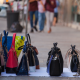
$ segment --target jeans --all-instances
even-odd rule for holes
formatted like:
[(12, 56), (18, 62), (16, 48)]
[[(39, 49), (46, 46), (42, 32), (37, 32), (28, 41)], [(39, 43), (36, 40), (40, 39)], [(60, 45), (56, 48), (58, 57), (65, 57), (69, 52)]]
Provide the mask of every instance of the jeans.
[(33, 16), (35, 13), (35, 27), (37, 25), (38, 19), (38, 11), (31, 11), (29, 12), (30, 16), (30, 20), (31, 28), (33, 28)]
[(39, 24), (39, 29), (41, 32), (44, 28), (45, 20), (45, 13), (42, 13), (38, 12), (38, 16)]

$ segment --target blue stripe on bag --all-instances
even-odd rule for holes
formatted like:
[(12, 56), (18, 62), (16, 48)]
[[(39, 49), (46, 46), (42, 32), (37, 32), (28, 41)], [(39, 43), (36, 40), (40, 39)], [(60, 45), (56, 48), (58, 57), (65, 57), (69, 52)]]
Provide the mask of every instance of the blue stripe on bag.
[(47, 68), (47, 71), (50, 75), (50, 66), (53, 56), (54, 55), (52, 55), (49, 61)]
[(26, 47), (27, 41), (25, 41), (25, 44), (23, 48), (23, 49), (24, 54), (27, 50)]

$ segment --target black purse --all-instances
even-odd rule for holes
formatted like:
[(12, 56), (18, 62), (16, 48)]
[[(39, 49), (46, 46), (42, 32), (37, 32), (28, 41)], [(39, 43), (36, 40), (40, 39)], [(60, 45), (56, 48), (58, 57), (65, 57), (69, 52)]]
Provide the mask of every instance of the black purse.
[(79, 63), (79, 54), (78, 56), (79, 50), (75, 49), (75, 44), (73, 47), (71, 44), (71, 47), (68, 51), (66, 55), (67, 58), (67, 55), (71, 55), (70, 62), (69, 61), (70, 66), (70, 70), (73, 72), (77, 72), (78, 67)]
[(31, 45), (31, 39), (29, 34), (27, 34), (27, 43), (28, 41), (27, 47), (27, 51), (28, 55), (29, 65), (30, 71), (35, 71), (35, 69), (39, 69), (39, 62), (36, 51), (34, 50), (34, 46)]
[(23, 49), (23, 55), (20, 63), (17, 71), (16, 75), (28, 75), (28, 68), (29, 68), (28, 64), (28, 60), (26, 50), (26, 46), (27, 42), (26, 41)]
[(72, 57), (71, 62), (71, 71), (73, 72), (77, 72), (78, 67), (79, 63), (79, 58), (77, 57), (79, 57), (76, 51), (75, 50), (75, 46), (71, 46), (72, 48), (72, 52), (71, 53)]
[[(26, 51), (28, 58), (29, 64), (29, 68), (31, 72), (37, 70), (35, 69), (39, 69), (39, 61), (37, 55), (38, 54), (36, 48), (35, 47), (31, 45), (31, 41), (30, 36), (31, 35), (27, 34), (27, 38)], [(22, 45), (20, 48), (17, 49), (20, 50), (24, 47)]]
[(47, 61), (47, 72), (48, 72), (50, 76), (60, 76), (63, 71), (63, 58), (60, 50), (57, 46), (57, 43), (54, 43), (54, 46), (48, 54), (49, 55)]

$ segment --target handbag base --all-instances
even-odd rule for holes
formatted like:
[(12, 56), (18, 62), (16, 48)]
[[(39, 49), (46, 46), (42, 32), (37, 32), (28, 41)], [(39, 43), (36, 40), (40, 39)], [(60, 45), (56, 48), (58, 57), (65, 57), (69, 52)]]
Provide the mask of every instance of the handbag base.
[(1, 66), (1, 72), (4, 72), (4, 66)]
[(26, 71), (17, 71), (16, 75), (28, 75), (28, 72)]
[(36, 67), (34, 66), (29, 66), (30, 72), (35, 72), (36, 71)]
[(17, 67), (13, 68), (6, 67), (6, 73), (16, 73), (17, 71)]

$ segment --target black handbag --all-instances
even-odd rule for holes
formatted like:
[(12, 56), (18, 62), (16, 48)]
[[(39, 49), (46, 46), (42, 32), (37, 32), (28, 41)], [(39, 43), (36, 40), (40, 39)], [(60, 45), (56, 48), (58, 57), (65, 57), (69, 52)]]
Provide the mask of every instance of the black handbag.
[(26, 51), (26, 47), (27, 41), (25, 41), (25, 44), (23, 50), (23, 55), (20, 63), (17, 71), (16, 75), (28, 75), (28, 68), (29, 68), (28, 64), (28, 60)]
[[(39, 61), (37, 55), (38, 54), (34, 46), (31, 45), (31, 41), (30, 36), (31, 35), (27, 34), (27, 38), (26, 51), (28, 57), (29, 65), (29, 69), (31, 72), (37, 70), (35, 69), (39, 69)], [(23, 46), (19, 47), (18, 50), (24, 49), (23, 48)], [(25, 50), (23, 50), (23, 51), (24, 51)]]
[(69, 64), (68, 64), (70, 68), (71, 71), (73, 72), (77, 72), (78, 67), (79, 63), (79, 55), (78, 55), (80, 52), (79, 50), (75, 49), (75, 44), (73, 47), (71, 44), (71, 48), (67, 51), (66, 58), (68, 54), (68, 56), (71, 56), (68, 61)]
[(61, 50), (57, 47), (57, 43), (54, 43), (54, 46), (48, 54), (49, 55), (47, 61), (47, 72), (48, 72), (50, 76), (60, 76), (61, 74), (62, 72), (63, 74), (63, 58), (61, 52)]
[[(35, 65), (35, 69), (39, 69), (39, 61), (37, 55), (38, 54), (34, 48), (35, 48), (35, 47), (31, 45), (31, 39), (29, 34), (27, 34), (27, 43), (28, 41), (27, 47), (28, 49), (27, 50), (28, 54), (29, 64), (30, 67)], [(33, 69), (31, 68), (30, 68), (31, 70)]]

